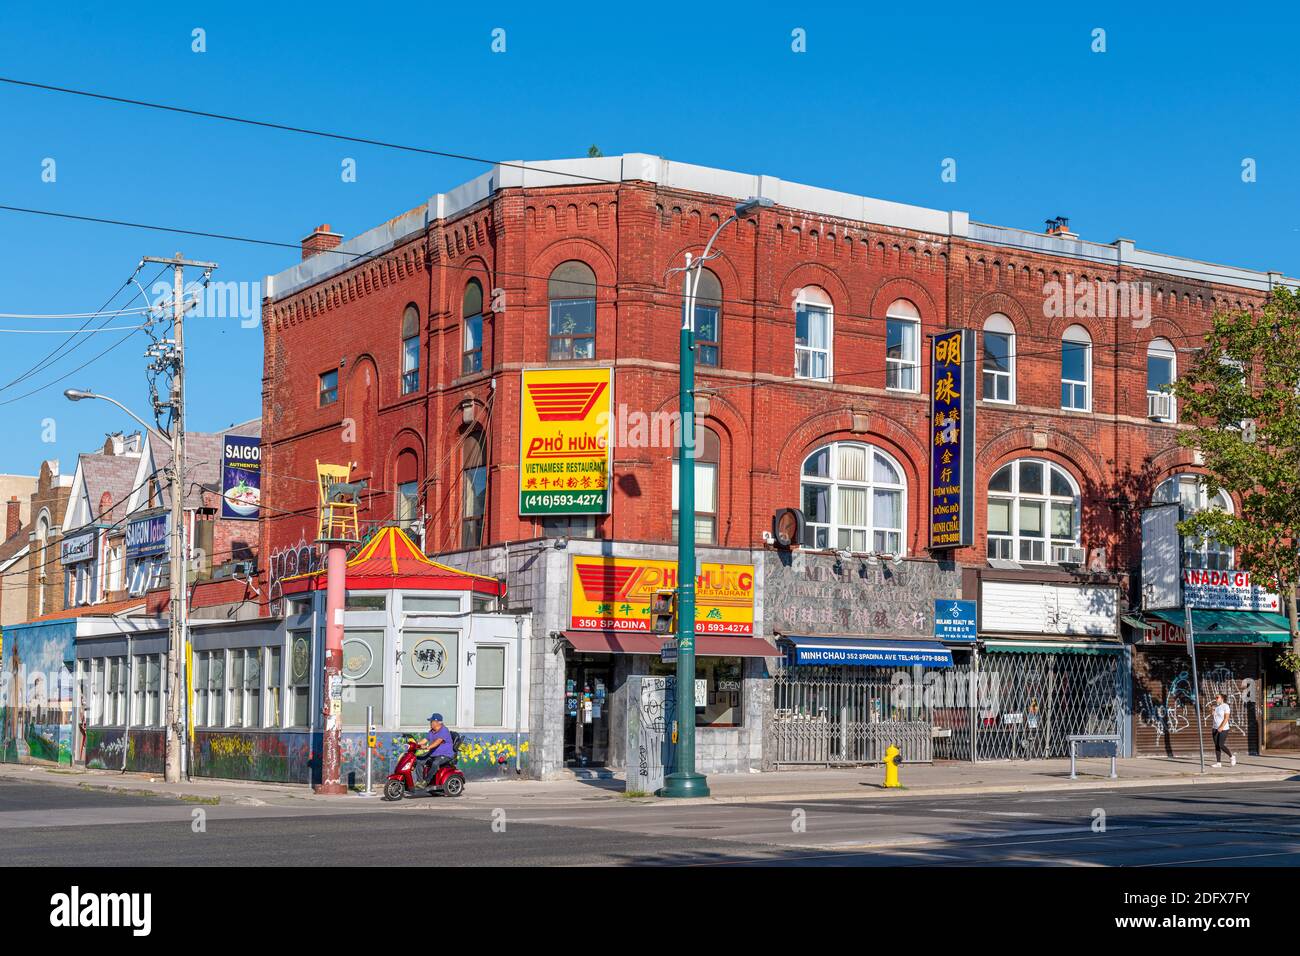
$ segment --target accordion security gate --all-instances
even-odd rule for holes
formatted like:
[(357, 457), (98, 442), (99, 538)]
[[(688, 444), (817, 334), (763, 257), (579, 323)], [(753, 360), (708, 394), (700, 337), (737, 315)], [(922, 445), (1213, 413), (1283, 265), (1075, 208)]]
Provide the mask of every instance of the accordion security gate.
[(1120, 654), (1040, 653), (982, 653), (977, 664), (960, 660), (954, 667), (927, 671), (917, 668), (779, 666), (773, 673), (773, 717), (768, 729), (774, 738), (774, 760), (779, 766), (879, 763), (890, 743), (899, 747), (904, 762), (928, 762), (935, 759), (972, 760), (972, 749), (978, 760), (1032, 759), (1069, 756), (1067, 735), (1081, 733), (1118, 734), (1123, 714), (1120, 667)]

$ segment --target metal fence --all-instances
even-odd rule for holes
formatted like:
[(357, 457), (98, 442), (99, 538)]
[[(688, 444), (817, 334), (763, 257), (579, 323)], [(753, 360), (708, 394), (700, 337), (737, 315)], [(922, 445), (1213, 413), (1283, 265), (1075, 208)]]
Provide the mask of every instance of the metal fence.
[(904, 761), (1033, 759), (1068, 756), (1068, 734), (1119, 734), (1123, 712), (1120, 672), (1122, 658), (1115, 654), (1000, 652), (981, 654), (977, 665), (959, 659), (952, 668), (938, 670), (778, 665), (773, 672), (773, 717), (769, 726), (777, 765), (879, 763), (890, 743), (899, 747)]
[(778, 765), (811, 764), (830, 765), (880, 762), (890, 744), (898, 746), (905, 762), (930, 762), (933, 758), (932, 723), (922, 703), (897, 707), (898, 698), (891, 683), (892, 672), (878, 668), (856, 667), (784, 666), (774, 672), (774, 706), (771, 730), (775, 739), (775, 760)]

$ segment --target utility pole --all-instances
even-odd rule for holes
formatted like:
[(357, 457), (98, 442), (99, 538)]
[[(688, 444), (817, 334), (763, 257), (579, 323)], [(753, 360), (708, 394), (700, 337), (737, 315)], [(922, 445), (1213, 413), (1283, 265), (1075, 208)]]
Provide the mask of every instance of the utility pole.
[(186, 658), (187, 654), (188, 542), (184, 521), (185, 429), (183, 316), (188, 307), (184, 300), (184, 268), (189, 267), (204, 269), (205, 277), (218, 267), (216, 263), (186, 260), (179, 252), (172, 258), (144, 257), (141, 261), (170, 265), (173, 270), (173, 338), (164, 360), (172, 372), (169, 400), (159, 405), (171, 409), (171, 442), (172, 460), (168, 475), (171, 503), (169, 627), (165, 748), (165, 782), (180, 782), (182, 773), (182, 749), (187, 739), (188, 710)]

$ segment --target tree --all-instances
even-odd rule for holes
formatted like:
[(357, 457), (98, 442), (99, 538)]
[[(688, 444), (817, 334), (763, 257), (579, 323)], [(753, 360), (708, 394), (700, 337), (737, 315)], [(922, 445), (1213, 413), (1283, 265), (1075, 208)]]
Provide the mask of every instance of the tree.
[(588, 148), (588, 158), (598, 158), (604, 155), (597, 145), (593, 144)]
[(1193, 426), (1180, 435), (1179, 444), (1200, 450), (1208, 473), (1204, 481), (1211, 496), (1224, 489), (1241, 503), (1231, 514), (1214, 509), (1204, 510), (1179, 523), (1179, 533), (1217, 540), (1235, 549), (1237, 567), (1250, 572), (1256, 584), (1277, 588), (1285, 600), (1290, 621), (1291, 649), (1283, 658), (1300, 691), (1300, 628), (1297, 621), (1297, 586), (1300, 582), (1300, 293), (1278, 286), (1259, 311), (1238, 310), (1214, 315), (1213, 326), (1189, 371), (1179, 375), (1171, 389), (1182, 403), (1183, 421)]

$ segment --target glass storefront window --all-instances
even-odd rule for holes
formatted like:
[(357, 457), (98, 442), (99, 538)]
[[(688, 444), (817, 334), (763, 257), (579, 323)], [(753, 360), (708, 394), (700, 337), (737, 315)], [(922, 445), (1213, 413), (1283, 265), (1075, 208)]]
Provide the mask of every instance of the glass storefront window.
[(289, 685), (290, 727), (305, 728), (311, 725), (309, 710), (310, 698), (311, 648), (311, 636), (309, 631), (290, 631), (289, 636)]
[(427, 717), (434, 712), (442, 713), (446, 722), (453, 725), (458, 722), (457, 695), (458, 671), (458, 633), (453, 631), (406, 631), (403, 636), (402, 675), (400, 721), (401, 726), (427, 725)]
[(384, 655), (385, 632), (381, 629), (346, 629), (344, 634), (342, 671), (343, 685), (343, 722), (344, 726), (365, 727), (366, 707), (372, 707), (375, 724), (383, 723)]
[[(744, 659), (737, 657), (696, 657), (696, 680), (706, 680), (706, 705), (702, 708), (697, 706), (696, 721), (698, 727), (738, 727), (743, 725), (743, 695)], [(652, 658), (650, 670), (651, 676), (676, 676), (676, 666)]]

